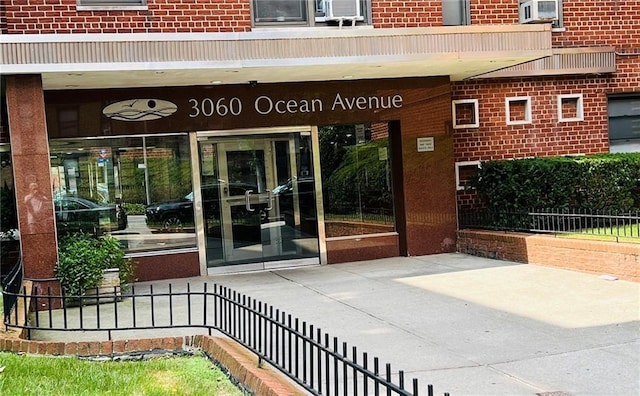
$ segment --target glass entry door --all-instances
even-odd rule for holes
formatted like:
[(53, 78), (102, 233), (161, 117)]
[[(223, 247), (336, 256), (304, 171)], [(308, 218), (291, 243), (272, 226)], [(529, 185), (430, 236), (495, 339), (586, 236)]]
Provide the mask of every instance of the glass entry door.
[(205, 239), (207, 268), (225, 267), (229, 270), (246, 270), (319, 263), (319, 253), (315, 180), (313, 174), (310, 134), (298, 133), (289, 133), (280, 135), (254, 135), (230, 138), (218, 137), (199, 137), (201, 195)]

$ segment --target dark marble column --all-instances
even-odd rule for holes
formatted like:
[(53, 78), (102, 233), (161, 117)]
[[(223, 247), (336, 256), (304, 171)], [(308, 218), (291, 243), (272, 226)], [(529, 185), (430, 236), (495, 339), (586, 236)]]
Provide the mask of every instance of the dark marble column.
[(42, 81), (40, 75), (17, 75), (6, 77), (6, 94), (17, 205), (21, 245), (25, 277), (43, 281), (35, 282), (41, 286), (51, 283), (44, 280), (54, 278), (54, 269), (57, 258), (57, 247), (50, 170), (49, 148), (46, 124)]

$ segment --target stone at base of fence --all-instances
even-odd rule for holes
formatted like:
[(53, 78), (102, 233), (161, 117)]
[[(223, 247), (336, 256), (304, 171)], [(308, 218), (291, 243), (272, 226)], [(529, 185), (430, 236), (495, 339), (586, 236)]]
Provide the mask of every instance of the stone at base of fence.
[(294, 396), (307, 394), (282, 374), (274, 369), (258, 367), (258, 358), (235, 341), (227, 338), (204, 335), (123, 340), (70, 342), (28, 340), (21, 338), (19, 332), (11, 330), (7, 331), (0, 330), (0, 351), (39, 355), (90, 357), (114, 357), (129, 354), (151, 353), (161, 351), (174, 354), (200, 349), (212, 360), (224, 368), (232, 378), (253, 394), (260, 396)]

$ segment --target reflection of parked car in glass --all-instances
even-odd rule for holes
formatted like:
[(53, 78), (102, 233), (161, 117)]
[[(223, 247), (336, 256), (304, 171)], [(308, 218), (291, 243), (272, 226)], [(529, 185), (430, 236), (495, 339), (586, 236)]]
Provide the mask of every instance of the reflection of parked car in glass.
[[(194, 229), (194, 210), (193, 206), (194, 194), (191, 192), (182, 198), (176, 200), (152, 204), (147, 206), (145, 211), (146, 217), (146, 223), (149, 228), (166, 232), (179, 232), (185, 229)], [(220, 215), (220, 197), (219, 193), (220, 183), (202, 186), (203, 207), (205, 218), (219, 219)], [(225, 197), (232, 196), (243, 196), (247, 190), (257, 191), (256, 186), (240, 183), (230, 183), (230, 185), (222, 183), (223, 192)]]
[(295, 226), (294, 185), (297, 189), (300, 220), (299, 226), (301, 231), (310, 235), (317, 235), (316, 219), (315, 182), (313, 177), (303, 177), (288, 180), (287, 182), (274, 188), (273, 193), (278, 199), (280, 212), (288, 226)]
[(145, 210), (147, 227), (154, 229), (158, 229), (162, 231), (182, 231), (184, 227), (193, 227), (194, 223), (193, 203), (194, 195), (192, 191), (182, 198), (176, 200), (148, 205)]
[(57, 225), (58, 229), (63, 232), (85, 232), (97, 234), (125, 229), (127, 226), (127, 215), (124, 209), (121, 205), (106, 205), (100, 204), (85, 198), (66, 196), (59, 196), (54, 198), (54, 202)]

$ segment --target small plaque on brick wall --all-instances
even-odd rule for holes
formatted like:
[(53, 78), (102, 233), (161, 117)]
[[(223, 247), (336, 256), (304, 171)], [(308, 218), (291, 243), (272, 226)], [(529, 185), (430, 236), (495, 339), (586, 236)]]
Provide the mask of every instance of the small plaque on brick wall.
[(428, 137), (424, 138), (417, 138), (417, 151), (420, 152), (434, 151), (435, 149), (434, 138), (432, 137)]

